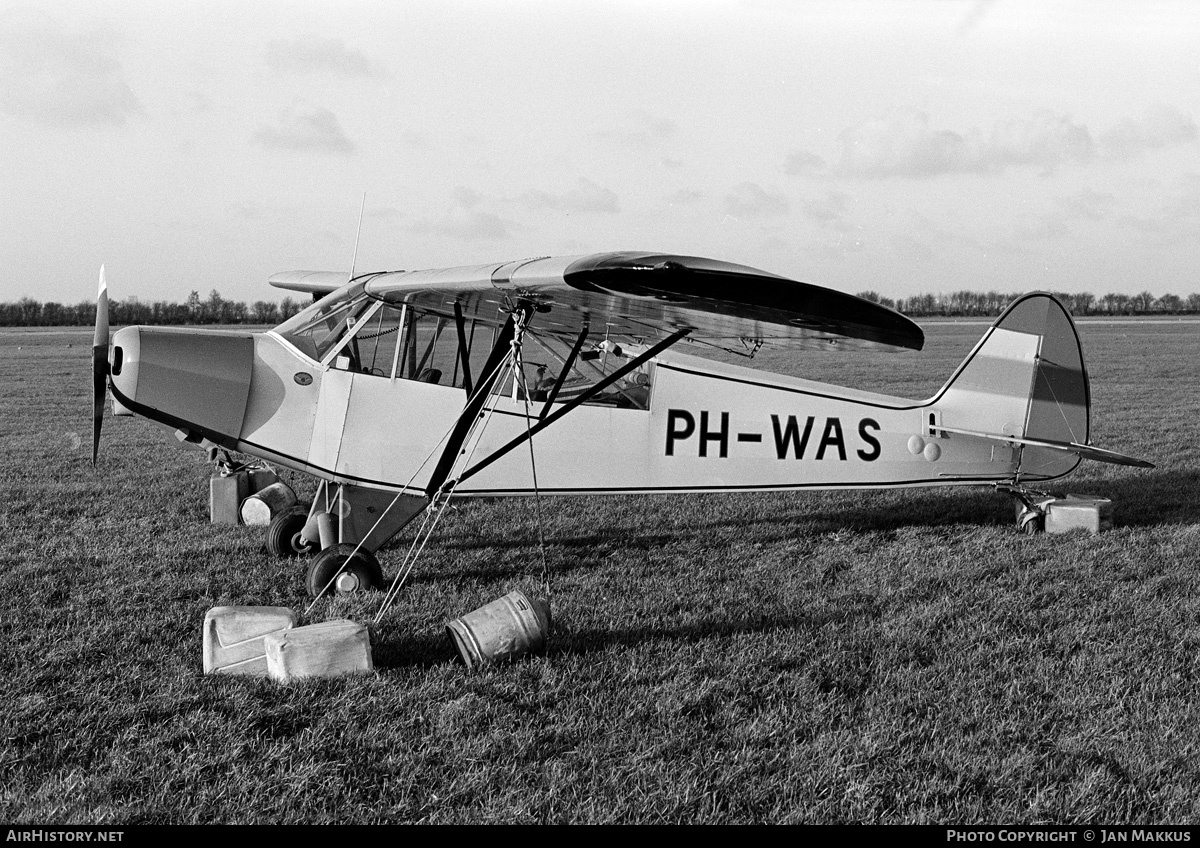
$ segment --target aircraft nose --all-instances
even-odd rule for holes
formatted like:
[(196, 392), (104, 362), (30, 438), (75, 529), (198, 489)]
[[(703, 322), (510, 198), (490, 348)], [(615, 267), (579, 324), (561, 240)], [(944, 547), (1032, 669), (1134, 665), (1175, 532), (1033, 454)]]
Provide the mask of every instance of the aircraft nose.
[(239, 437), (245, 412), (253, 367), (253, 336), (245, 333), (166, 328), (126, 327), (113, 334), (109, 355), (111, 387), (115, 398), (133, 412), (207, 438), (219, 444), (229, 444)]

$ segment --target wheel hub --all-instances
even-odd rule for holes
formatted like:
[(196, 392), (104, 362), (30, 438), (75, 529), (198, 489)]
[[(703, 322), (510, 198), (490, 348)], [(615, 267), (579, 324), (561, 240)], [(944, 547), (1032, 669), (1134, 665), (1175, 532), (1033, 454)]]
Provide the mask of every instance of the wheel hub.
[(361, 587), (358, 576), (350, 572), (344, 571), (337, 576), (335, 583), (335, 587), (338, 592), (342, 594), (346, 594), (358, 591)]

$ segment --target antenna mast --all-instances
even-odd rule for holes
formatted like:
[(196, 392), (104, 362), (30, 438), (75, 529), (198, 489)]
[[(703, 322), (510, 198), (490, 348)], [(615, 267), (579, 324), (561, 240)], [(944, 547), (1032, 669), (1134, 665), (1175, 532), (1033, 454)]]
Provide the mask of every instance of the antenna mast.
[(364, 190), (362, 201), (360, 208), (360, 213), (353, 253), (349, 279), (354, 280), (359, 241), (361, 234), (361, 228), (365, 206), (366, 193)]

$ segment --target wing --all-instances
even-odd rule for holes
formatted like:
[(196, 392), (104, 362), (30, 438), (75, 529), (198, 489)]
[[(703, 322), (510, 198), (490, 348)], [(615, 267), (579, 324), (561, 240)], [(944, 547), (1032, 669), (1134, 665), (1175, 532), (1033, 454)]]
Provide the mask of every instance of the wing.
[[(573, 337), (586, 325), (611, 336), (641, 339), (658, 337), (687, 328), (692, 339), (723, 345), (742, 339), (816, 346), (882, 346), (921, 349), (924, 335), (918, 325), (893, 310), (854, 296), (743, 266), (702, 258), (649, 253), (622, 252), (571, 257), (543, 258), (496, 264), (404, 272), (387, 272), (361, 277), (369, 294), (395, 304), (405, 303), (420, 311), (453, 317), (456, 303), (466, 318), (497, 325), (522, 300), (537, 307), (531, 326), (535, 331)], [(307, 282), (301, 272), (271, 277), (272, 284), (293, 287)], [(333, 274), (321, 275), (321, 282), (332, 282)]]
[(311, 271), (293, 271), (277, 273), (271, 276), (268, 281), (270, 285), (280, 288), (322, 296), (331, 293), (345, 284), (349, 281), (349, 274), (345, 272)]

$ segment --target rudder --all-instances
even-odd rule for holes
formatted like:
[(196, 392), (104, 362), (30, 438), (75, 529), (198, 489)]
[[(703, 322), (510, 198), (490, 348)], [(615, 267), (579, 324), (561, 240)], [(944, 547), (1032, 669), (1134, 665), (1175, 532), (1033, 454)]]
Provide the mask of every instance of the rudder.
[[(1088, 444), (1090, 421), (1090, 388), (1077, 329), (1064, 305), (1050, 293), (1036, 292), (1024, 295), (1006, 309), (956, 371), (930, 405), (940, 420), (929, 422), (933, 430), (939, 424), (985, 433), (1058, 442)], [(1025, 478), (1051, 478), (1070, 473), (1080, 461), (1077, 455), (1025, 444), (1020, 449), (1018, 473)]]

